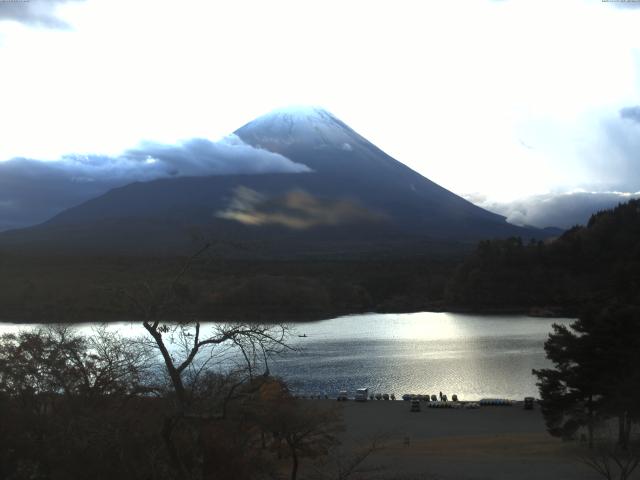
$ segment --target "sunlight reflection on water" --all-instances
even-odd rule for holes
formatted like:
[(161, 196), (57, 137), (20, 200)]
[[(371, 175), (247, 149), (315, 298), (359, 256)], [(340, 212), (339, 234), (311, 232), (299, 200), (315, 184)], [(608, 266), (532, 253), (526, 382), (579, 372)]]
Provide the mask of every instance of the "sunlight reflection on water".
[[(407, 314), (375, 314), (355, 315), (314, 322), (293, 324), (294, 334), (290, 342), (301, 350), (273, 359), (271, 366), (271, 373), (286, 378), (294, 392), (308, 394), (326, 393), (332, 396), (344, 388), (352, 393), (359, 387), (369, 387), (370, 392), (393, 393), (399, 396), (405, 393), (456, 394), (462, 399), (470, 400), (485, 397), (504, 397), (517, 399), (528, 395), (538, 396), (531, 370), (549, 365), (544, 355), (543, 346), (553, 323), (570, 324), (571, 319), (553, 319), (508, 315), (498, 316), (422, 312)], [(140, 324), (121, 322), (109, 325), (125, 336), (145, 335)], [(25, 327), (0, 322), (0, 334)], [(90, 333), (92, 324), (83, 324), (77, 328), (84, 333)]]

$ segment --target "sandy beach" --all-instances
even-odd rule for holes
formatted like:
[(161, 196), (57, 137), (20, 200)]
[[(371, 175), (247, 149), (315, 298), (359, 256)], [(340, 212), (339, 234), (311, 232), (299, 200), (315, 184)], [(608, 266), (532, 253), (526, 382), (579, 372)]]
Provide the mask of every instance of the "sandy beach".
[(342, 410), (346, 429), (341, 438), (347, 450), (369, 445), (374, 438), (379, 438), (384, 446), (372, 454), (363, 464), (368, 471), (355, 477), (361, 479), (424, 479), (495, 480), (518, 479), (535, 480), (566, 479), (587, 480), (600, 478), (579, 460), (580, 451), (584, 451), (579, 444), (563, 442), (547, 434), (540, 409), (524, 410), (521, 404), (508, 407), (484, 407), (477, 409), (440, 409), (428, 408), (426, 403), (421, 403), (421, 412), (410, 412), (410, 402), (398, 401), (369, 401), (365, 403), (349, 401), (339, 403), (338, 408)]

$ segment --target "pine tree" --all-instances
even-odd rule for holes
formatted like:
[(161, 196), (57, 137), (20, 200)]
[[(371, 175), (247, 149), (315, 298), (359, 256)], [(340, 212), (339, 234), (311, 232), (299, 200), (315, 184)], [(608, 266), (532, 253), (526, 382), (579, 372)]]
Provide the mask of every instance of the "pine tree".
[(593, 433), (596, 422), (612, 417), (617, 417), (619, 421), (618, 444), (623, 448), (628, 448), (632, 424), (640, 419), (640, 308), (635, 306), (613, 304), (607, 307), (589, 310), (568, 328), (560, 325), (553, 325), (554, 330), (545, 344), (546, 357), (554, 363), (554, 369), (534, 370), (542, 399), (542, 411), (549, 431), (552, 435), (567, 438), (572, 438), (580, 427), (586, 426), (589, 434), (589, 445), (593, 446)]

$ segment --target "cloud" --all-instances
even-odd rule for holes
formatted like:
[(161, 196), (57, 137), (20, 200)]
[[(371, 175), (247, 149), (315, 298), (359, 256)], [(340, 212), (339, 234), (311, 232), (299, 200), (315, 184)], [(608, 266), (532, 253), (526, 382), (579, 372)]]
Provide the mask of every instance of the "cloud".
[(247, 145), (233, 134), (217, 143), (204, 139), (193, 139), (174, 145), (147, 142), (116, 157), (93, 155), (67, 155), (55, 162), (21, 158), (0, 162), (0, 231), (34, 224), (44, 221), (65, 209), (102, 194), (111, 189), (135, 181), (146, 181), (174, 176), (196, 176), (242, 174), (289, 173), (310, 172), (309, 168), (304, 165), (295, 163), (283, 156)]
[(607, 117), (600, 122), (600, 131), (594, 133), (592, 147), (583, 151), (583, 159), (592, 179), (591, 183), (582, 184), (582, 188), (588, 191), (613, 191), (634, 192), (640, 190), (640, 106), (631, 106), (620, 109), (617, 117)]
[(528, 225), (541, 228), (553, 226), (566, 229), (578, 224), (585, 225), (592, 214), (598, 211), (611, 208), (632, 198), (640, 198), (640, 192), (571, 192), (569, 193), (552, 193), (527, 197), (511, 202), (497, 202), (489, 200), (486, 196), (479, 194), (466, 195), (465, 198), (475, 204), (493, 212), (506, 216), (508, 222), (519, 226)]
[(5, 0), (0, 2), (0, 21), (9, 20), (32, 26), (39, 26), (47, 28), (64, 29), (70, 28), (70, 26), (56, 15), (56, 10), (59, 5), (72, 1), (85, 1), (83, 0)]
[(605, 1), (603, 0), (599, 0), (606, 5), (616, 7), (614, 8), (633, 9), (640, 9), (640, 3), (636, 0), (609, 0)]
[[(613, 192), (640, 192), (640, 106), (628, 105), (591, 111), (582, 118), (571, 122), (571, 126), (555, 125), (551, 121), (546, 125), (541, 122), (535, 123), (529, 133), (531, 140), (539, 149), (541, 161), (554, 165), (554, 169), (544, 172), (544, 178), (548, 178), (546, 187), (538, 191), (573, 192), (577, 191), (602, 193)], [(552, 138), (556, 139), (545, 145), (543, 138)], [(565, 146), (560, 151), (555, 148), (564, 142)], [(521, 176), (522, 180), (529, 177)], [(536, 163), (529, 163), (535, 167)]]
[(633, 106), (631, 107), (625, 107), (620, 110), (620, 117), (622, 118), (631, 120), (637, 123), (640, 123), (640, 106)]
[(121, 183), (112, 177), (99, 177), (91, 175), (94, 181), (88, 181), (88, 169), (95, 163), (102, 163), (102, 159), (87, 159), (84, 166), (73, 161), (53, 162), (43, 162), (35, 160), (19, 158), (0, 163), (0, 230), (25, 226), (43, 221), (64, 209), (101, 193)]
[(191, 139), (179, 145), (170, 145), (147, 142), (143, 143), (141, 147), (127, 151), (123, 156), (138, 163), (156, 163), (169, 174), (187, 176), (209, 174), (232, 174), (291, 173), (298, 173), (311, 171), (307, 166), (293, 162), (282, 155), (253, 147), (245, 143), (236, 135), (232, 134), (215, 143), (205, 139)]
[(386, 217), (379, 213), (368, 210), (354, 201), (346, 199), (334, 200), (320, 199), (302, 190), (292, 190), (280, 197), (269, 197), (249, 188), (241, 186), (235, 189), (234, 195), (227, 209), (217, 213), (218, 217), (236, 221), (248, 225), (279, 225), (298, 230), (319, 226), (335, 226), (352, 223), (383, 221)]

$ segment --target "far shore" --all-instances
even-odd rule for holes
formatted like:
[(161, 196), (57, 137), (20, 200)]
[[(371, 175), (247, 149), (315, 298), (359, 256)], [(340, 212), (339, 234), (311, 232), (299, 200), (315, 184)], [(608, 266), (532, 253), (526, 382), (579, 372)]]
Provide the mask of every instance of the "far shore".
[[(424, 312), (439, 313), (451, 313), (471, 315), (518, 315), (545, 318), (574, 318), (578, 314), (570, 309), (555, 307), (520, 307), (486, 308), (453, 306), (443, 307), (432, 305), (428, 308), (420, 309), (408, 309), (352, 310), (335, 310), (309, 313), (284, 312), (268, 311), (250, 312), (224, 311), (198, 314), (198, 319), (203, 322), (245, 322), (273, 324), (284, 323), (301, 323), (325, 320), (350, 315), (377, 314), (399, 314)], [(143, 319), (124, 319), (116, 314), (97, 311), (79, 315), (75, 315), (73, 319), (63, 318), (48, 319), (35, 317), (30, 315), (26, 318), (20, 318), (19, 313), (0, 320), (0, 324), (75, 324), (92, 323), (141, 322)], [(166, 321), (181, 321), (180, 316)]]

